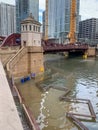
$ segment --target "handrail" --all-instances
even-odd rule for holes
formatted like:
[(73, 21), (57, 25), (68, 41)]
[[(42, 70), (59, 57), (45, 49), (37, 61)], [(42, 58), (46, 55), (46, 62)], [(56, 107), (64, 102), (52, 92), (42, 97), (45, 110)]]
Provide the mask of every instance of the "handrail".
[(15, 56), (12, 57), (7, 64), (7, 71), (11, 71), (10, 70), (19, 60), (27, 51), (27, 48), (26, 47), (22, 47), (15, 55)]

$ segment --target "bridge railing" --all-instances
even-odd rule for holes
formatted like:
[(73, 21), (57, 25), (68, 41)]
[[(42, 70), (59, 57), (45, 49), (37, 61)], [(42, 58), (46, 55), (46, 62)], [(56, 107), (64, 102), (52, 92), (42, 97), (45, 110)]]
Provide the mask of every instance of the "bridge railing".
[(79, 50), (77, 49), (81, 50), (84, 49), (82, 50), (87, 50), (88, 49), (88, 45), (86, 44), (65, 44), (67, 45), (59, 44), (53, 44), (55, 45), (51, 44), (45, 44), (44, 46), (43, 44), (44, 51), (62, 51), (75, 50)]

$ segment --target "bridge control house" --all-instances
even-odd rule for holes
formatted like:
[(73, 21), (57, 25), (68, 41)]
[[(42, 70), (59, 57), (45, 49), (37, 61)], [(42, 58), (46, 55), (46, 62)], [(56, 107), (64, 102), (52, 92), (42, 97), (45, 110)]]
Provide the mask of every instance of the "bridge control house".
[(41, 36), (40, 29), (41, 23), (40, 23), (34, 19), (34, 16), (33, 18), (31, 13), (30, 16), (21, 22), (21, 45), (24, 46), (33, 46), (34, 48), (34, 46), (38, 47), (39, 46), (40, 48), (41, 44)]
[(30, 16), (21, 22), (21, 48), (9, 62), (7, 65), (7, 70), (11, 73), (9, 74), (15, 76), (13, 77), (17, 77), (28, 76), (26, 75), (31, 74), (33, 76), (35, 76), (40, 73), (43, 73), (44, 69), (43, 60), (43, 48), (41, 46), (41, 34), (40, 30), (41, 24), (32, 17), (31, 13)]

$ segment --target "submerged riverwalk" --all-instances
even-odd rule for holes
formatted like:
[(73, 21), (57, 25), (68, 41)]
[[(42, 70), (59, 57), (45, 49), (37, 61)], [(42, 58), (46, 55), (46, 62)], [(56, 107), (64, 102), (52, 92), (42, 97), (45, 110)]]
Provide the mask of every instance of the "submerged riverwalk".
[(2, 65), (1, 60), (0, 62), (0, 130), (23, 130), (23, 128), (19, 117), (18, 114), (14, 101), (13, 97), (12, 96), (8, 82), (6, 76), (5, 72)]

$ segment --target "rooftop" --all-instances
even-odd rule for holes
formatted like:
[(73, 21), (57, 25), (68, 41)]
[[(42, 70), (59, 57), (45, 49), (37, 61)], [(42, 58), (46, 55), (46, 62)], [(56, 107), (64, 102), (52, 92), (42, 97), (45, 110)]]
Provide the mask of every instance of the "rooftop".
[(27, 23), (31, 23), (36, 24), (41, 26), (41, 23), (35, 20), (33, 16), (32, 17), (32, 13), (30, 13), (29, 17), (21, 21), (21, 24)]

